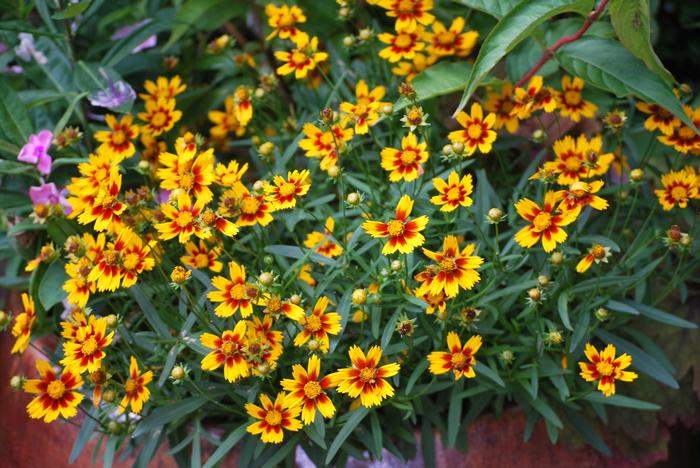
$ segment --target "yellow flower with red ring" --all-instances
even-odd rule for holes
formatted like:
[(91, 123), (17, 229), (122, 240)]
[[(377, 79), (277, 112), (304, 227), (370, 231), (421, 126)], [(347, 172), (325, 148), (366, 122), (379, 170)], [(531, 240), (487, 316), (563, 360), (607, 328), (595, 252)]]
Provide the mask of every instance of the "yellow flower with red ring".
[(423, 28), (419, 26), (413, 32), (403, 31), (397, 32), (396, 35), (389, 33), (382, 33), (377, 36), (380, 41), (389, 45), (380, 51), (378, 55), (392, 63), (396, 63), (403, 59), (411, 61), (418, 52), (422, 51), (425, 47), (425, 43), (419, 40), (423, 33)]
[(495, 114), (489, 113), (484, 119), (483, 110), (480, 104), (476, 102), (472, 104), (470, 115), (463, 111), (456, 116), (456, 120), (464, 129), (450, 132), (448, 138), (453, 142), (459, 142), (465, 144), (465, 152), (467, 156), (473, 155), (478, 148), (481, 153), (486, 154), (490, 152), (498, 134), (492, 129), (495, 124), (496, 118)]
[(596, 195), (604, 185), (604, 180), (596, 180), (589, 183), (581, 180), (572, 183), (566, 190), (556, 191), (557, 200), (561, 200), (561, 205), (563, 209), (571, 211), (589, 206), (596, 210), (604, 210), (608, 208), (608, 202), (600, 196)]
[(487, 100), (484, 104), (484, 110), (494, 113), (496, 117), (493, 127), (496, 130), (504, 128), (511, 134), (516, 132), (519, 127), (519, 121), (518, 116), (511, 114), (515, 103), (513, 95), (513, 88), (510, 82), (505, 82), (501, 85), (500, 94), (489, 89), (487, 96)]
[(601, 244), (594, 244), (588, 251), (587, 255), (582, 258), (576, 266), (576, 271), (579, 273), (583, 273), (589, 269), (595, 261), (596, 264), (603, 263), (607, 263), (610, 256), (610, 247), (606, 247)]
[(576, 220), (580, 210), (568, 211), (554, 208), (557, 202), (557, 196), (555, 192), (549, 190), (545, 195), (542, 208), (532, 200), (525, 198), (517, 202), (515, 206), (518, 214), (530, 223), (515, 234), (515, 241), (524, 248), (530, 248), (541, 240), (544, 250), (548, 253), (553, 251), (557, 244), (563, 243), (567, 238), (567, 234), (563, 228)]
[(101, 143), (98, 149), (98, 153), (104, 154), (112, 158), (114, 163), (118, 163), (125, 159), (134, 155), (135, 151), (135, 146), (132, 141), (139, 135), (140, 131), (138, 125), (133, 125), (131, 114), (125, 114), (118, 123), (115, 116), (111, 114), (106, 114), (105, 120), (110, 130), (95, 132), (94, 136), (97, 141)]
[(558, 96), (559, 111), (561, 116), (570, 118), (573, 122), (579, 122), (582, 117), (593, 118), (598, 110), (597, 106), (583, 99), (582, 93), (585, 83), (581, 78), (566, 75), (562, 77), (562, 91)]
[(372, 346), (366, 355), (358, 345), (352, 345), (349, 350), (349, 356), (353, 367), (341, 368), (337, 372), (328, 375), (332, 383), (337, 386), (337, 391), (348, 395), (352, 398), (360, 398), (361, 405), (367, 408), (380, 405), (383, 399), (393, 397), (394, 389), (387, 380), (400, 372), (400, 366), (397, 362), (379, 366), (382, 355), (382, 349), (378, 346)]
[(302, 321), (305, 315), (303, 308), (286, 300), (282, 300), (277, 294), (261, 294), (255, 303), (257, 305), (265, 307), (263, 311), (266, 314), (276, 318), (282, 315), (290, 319), (298, 322)]
[(460, 338), (456, 332), (450, 331), (447, 335), (447, 342), (448, 352), (438, 351), (431, 352), (427, 359), (430, 364), (429, 370), (431, 374), (440, 375), (452, 371), (456, 381), (463, 377), (467, 378), (474, 378), (476, 375), (474, 368), (476, 362), (475, 355), (482, 345), (482, 338), (478, 335), (472, 336), (462, 347)]
[(139, 97), (145, 101), (157, 101), (161, 99), (168, 100), (173, 100), (178, 95), (184, 92), (187, 87), (182, 81), (179, 75), (175, 75), (170, 79), (161, 76), (157, 78), (155, 82), (151, 80), (146, 80), (144, 86), (146, 93), (139, 94)]
[(205, 204), (212, 200), (213, 194), (209, 187), (215, 180), (214, 159), (213, 148), (197, 153), (196, 147), (192, 148), (182, 145), (176, 145), (176, 154), (165, 152), (161, 153), (158, 159), (161, 166), (156, 175), (161, 179), (161, 188), (168, 190), (180, 190), (189, 194), (197, 200)]
[(208, 269), (213, 272), (217, 273), (221, 271), (223, 267), (223, 265), (218, 259), (221, 254), (221, 247), (217, 245), (209, 247), (203, 240), (199, 240), (199, 243), (189, 242), (184, 246), (186, 253), (186, 255), (180, 257), (180, 261), (185, 265), (187, 265), (195, 269)]
[(265, 315), (262, 320), (254, 315), (251, 320), (247, 320), (247, 339), (251, 342), (258, 339), (268, 351), (266, 358), (270, 361), (276, 361), (283, 352), (283, 348), (282, 344), (284, 337), (282, 332), (277, 330), (271, 330), (274, 323), (273, 318), (269, 315)]
[(252, 417), (259, 420), (247, 426), (247, 432), (254, 435), (261, 434), (261, 440), (265, 443), (273, 443), (278, 444), (282, 442), (284, 438), (284, 430), (295, 432), (302, 428), (302, 424), (297, 418), (302, 410), (301, 407), (292, 407), (286, 401), (286, 396), (285, 392), (279, 392), (276, 397), (274, 403), (270, 399), (266, 394), (260, 394), (259, 398), (261, 406), (256, 405), (252, 403), (246, 403), (245, 408), (247, 413)]
[(249, 375), (250, 371), (244, 352), (244, 349), (247, 344), (246, 335), (247, 324), (244, 320), (237, 322), (233, 330), (224, 330), (220, 336), (209, 333), (203, 333), (200, 337), (200, 341), (202, 345), (213, 350), (204, 357), (201, 362), (201, 368), (206, 371), (213, 371), (224, 365), (224, 378), (229, 382), (234, 382)]
[[(689, 152), (697, 155), (700, 150), (700, 135), (692, 128), (684, 124), (676, 126), (671, 133), (659, 136), (658, 140), (665, 145), (672, 146), (675, 150), (685, 154)], [(700, 106), (694, 110), (689, 106), (685, 105), (684, 110), (688, 118), (692, 121), (696, 128), (700, 127)]]
[(669, 135), (673, 134), (675, 129), (681, 126), (681, 122), (679, 118), (658, 104), (653, 104), (641, 102), (636, 102), (636, 108), (640, 111), (650, 116), (644, 121), (644, 127), (651, 132), (658, 130), (665, 135)]
[(83, 308), (87, 303), (91, 294), (95, 292), (96, 288), (96, 282), (88, 280), (89, 274), (93, 267), (92, 263), (88, 257), (81, 257), (76, 263), (66, 263), (64, 269), (69, 278), (63, 285), (63, 290), (68, 293), (67, 300), (69, 304), (73, 304)]
[(246, 127), (241, 122), (235, 105), (234, 96), (227, 96), (224, 101), (224, 111), (216, 110), (209, 111), (208, 115), (208, 119), (215, 125), (210, 128), (210, 134), (213, 139), (218, 140), (222, 140), (226, 138), (229, 133), (233, 133), (236, 137), (244, 136)]
[(433, 9), (433, 0), (380, 0), (375, 4), (387, 10), (387, 16), (396, 18), (395, 27), (396, 31), (414, 32), (420, 25), (429, 25), (435, 21), (435, 16), (428, 12)]
[(245, 267), (233, 261), (228, 263), (230, 279), (222, 276), (215, 276), (212, 280), (212, 285), (217, 289), (209, 292), (207, 296), (210, 301), (220, 303), (214, 311), (217, 316), (222, 317), (230, 317), (240, 308), (242, 318), (247, 317), (253, 313), (252, 300), (257, 296), (257, 290), (246, 282), (246, 274)]
[(406, 136), (402, 138), (401, 149), (389, 148), (384, 148), (381, 152), (381, 165), (383, 169), (390, 172), (389, 179), (392, 182), (397, 182), (403, 180), (407, 182), (415, 180), (423, 173), (422, 163), (427, 162), (429, 155), (426, 142), (419, 143), (415, 134), (410, 132)]
[(609, 397), (615, 394), (615, 383), (617, 380), (626, 382), (630, 382), (634, 380), (639, 376), (636, 373), (623, 370), (630, 366), (632, 362), (632, 358), (627, 354), (622, 354), (616, 358), (616, 349), (612, 344), (608, 344), (600, 354), (597, 349), (589, 343), (587, 343), (584, 350), (585, 355), (589, 362), (579, 362), (579, 366), (581, 371), (580, 376), (589, 382), (598, 382), (598, 390), (602, 392), (605, 397)]
[(447, 212), (455, 211), (459, 206), (468, 207), (472, 205), (473, 201), (469, 196), (473, 191), (473, 183), (471, 174), (464, 175), (461, 179), (456, 171), (452, 171), (449, 175), (447, 181), (441, 178), (437, 177), (433, 179), (433, 187), (441, 194), (431, 197), (430, 201), (435, 205), (440, 206), (440, 211)]
[(427, 49), (428, 53), (441, 57), (454, 55), (458, 57), (464, 57), (470, 54), (476, 44), (479, 34), (477, 31), (470, 31), (464, 32), (465, 21), (463, 17), (456, 17), (452, 22), (448, 30), (440, 21), (434, 21), (431, 25), (432, 32), (423, 32), (423, 39), (427, 41), (429, 45)]
[(301, 364), (293, 364), (292, 369), (293, 379), (282, 379), (280, 384), (284, 390), (288, 392), (285, 401), (290, 407), (301, 407), (301, 419), (306, 426), (314, 422), (317, 409), (325, 419), (332, 418), (336, 411), (335, 407), (324, 390), (334, 387), (333, 381), (329, 376), (321, 377), (320, 372), (321, 361), (317, 355), (311, 355), (308, 361), (306, 370)]
[(414, 202), (408, 195), (404, 195), (400, 199), (395, 212), (395, 219), (391, 220), (387, 223), (376, 221), (365, 221), (362, 225), (363, 229), (371, 236), (375, 238), (389, 238), (388, 242), (383, 246), (382, 255), (388, 255), (397, 251), (407, 254), (412, 252), (416, 247), (420, 247), (425, 241), (424, 236), (419, 232), (424, 230), (429, 222), (429, 218), (424, 215), (410, 220), (408, 219), (412, 211)]
[(206, 204), (202, 199), (197, 199), (193, 206), (190, 194), (184, 191), (179, 191), (177, 198), (177, 206), (168, 203), (162, 204), (160, 208), (163, 216), (168, 220), (154, 225), (158, 232), (160, 239), (167, 240), (177, 237), (180, 243), (187, 243), (192, 235), (205, 239), (211, 236), (211, 232), (202, 228), (199, 217)]
[[(78, 217), (78, 221), (82, 224), (88, 224), (94, 221), (94, 230), (99, 231), (109, 230), (114, 233), (123, 224), (120, 216), (126, 208), (126, 205), (118, 199), (122, 181), (122, 176), (119, 172), (109, 173), (109, 178), (102, 181), (98, 191), (88, 207), (82, 211)], [(75, 199), (69, 199), (70, 202)]]
[(294, 340), (294, 345), (298, 347), (302, 346), (311, 339), (313, 339), (319, 342), (319, 350), (324, 353), (328, 352), (330, 345), (330, 335), (337, 335), (341, 330), (341, 316), (335, 312), (326, 312), (329, 302), (328, 296), (320, 296), (313, 308), (311, 314), (303, 316), (299, 321), (303, 328), (296, 336)]
[(104, 349), (112, 343), (114, 332), (107, 333), (107, 318), (98, 318), (93, 315), (88, 318), (88, 323), (79, 327), (74, 338), (70, 341), (64, 342), (63, 347), (65, 357), (61, 360), (61, 364), (68, 368), (72, 369), (79, 374), (86, 372), (94, 372), (100, 369), (102, 365), (102, 361), (106, 356)]
[(28, 393), (37, 395), (27, 406), (27, 414), (34, 419), (43, 419), (47, 424), (61, 416), (66, 419), (74, 417), (77, 413), (77, 407), (83, 399), (83, 395), (76, 391), (83, 385), (83, 381), (79, 374), (69, 369), (64, 369), (59, 377), (46, 360), (36, 360), (36, 367), (40, 375), (40, 379), (27, 379), (23, 385), (23, 390)]
[(140, 414), (142, 410), (144, 403), (148, 401), (150, 397), (150, 390), (146, 387), (153, 379), (153, 371), (140, 372), (136, 358), (131, 355), (130, 360), (129, 375), (124, 385), (125, 395), (119, 405), (119, 413), (123, 414), (130, 405), (132, 413)]
[(527, 88), (516, 87), (514, 91), (514, 105), (511, 114), (522, 120), (528, 118), (532, 112), (541, 109), (548, 113), (553, 111), (557, 108), (559, 92), (550, 87), (543, 86), (543, 80), (542, 76), (536, 75), (531, 78), (528, 84)]
[(698, 176), (693, 172), (684, 170), (678, 171), (671, 171), (661, 176), (662, 189), (656, 189), (655, 192), (661, 205), (665, 211), (671, 211), (676, 205), (681, 208), (685, 208), (690, 199), (698, 198), (699, 194), (698, 187)]
[(553, 174), (558, 174), (557, 183), (564, 185), (569, 185), (579, 180), (603, 175), (608, 171), (616, 156), (612, 153), (601, 154), (602, 146), (602, 138), (598, 136), (593, 137), (589, 142), (583, 134), (575, 140), (567, 134), (563, 139), (556, 140), (553, 145), (555, 160), (544, 162), (544, 171)]
[(472, 255), (476, 248), (474, 244), (468, 244), (460, 251), (457, 237), (449, 235), (444, 238), (442, 251), (436, 252), (423, 248), (423, 253), (436, 263), (427, 267), (429, 274), (421, 277), (424, 281), (415, 294), (422, 295), (427, 293), (436, 296), (442, 292), (449, 298), (455, 297), (460, 289), (471, 290), (480, 280), (480, 275), (476, 270), (485, 262), (482, 257)]
[(141, 126), (141, 131), (155, 137), (171, 130), (174, 126), (182, 117), (182, 112), (174, 108), (176, 104), (174, 99), (164, 99), (160, 98), (156, 100), (147, 100), (145, 104), (145, 112), (138, 113), (138, 118), (146, 123)]
[(11, 332), (16, 339), (10, 353), (23, 353), (26, 349), (30, 341), (32, 328), (36, 317), (35, 304), (31, 296), (26, 293), (22, 293), (21, 298), (23, 305), (23, 312), (18, 314), (14, 319), (14, 323)]
[(265, 13), (268, 18), (268, 24), (274, 30), (264, 39), (268, 41), (277, 36), (281, 39), (288, 39), (295, 41), (299, 35), (305, 35), (296, 25), (307, 22), (303, 11), (296, 5), (284, 5), (277, 6), (271, 3), (266, 5), (265, 9)]
[(308, 234), (304, 242), (304, 246), (308, 248), (315, 248), (315, 252), (327, 257), (332, 258), (342, 255), (343, 251), (342, 247), (333, 241), (332, 235), (335, 227), (335, 220), (331, 217), (327, 217), (324, 228), (324, 232), (314, 231)]
[(305, 78), (310, 71), (314, 69), (322, 62), (328, 59), (328, 54), (325, 52), (318, 52), (318, 37), (309, 38), (307, 34), (296, 36), (295, 48), (290, 51), (278, 51), (274, 53), (275, 57), (284, 64), (278, 67), (276, 71), (280, 76), (288, 75), (293, 73), (296, 79), (300, 79)]
[(288, 171), (287, 179), (281, 176), (273, 176), (273, 185), (268, 182), (264, 183), (264, 191), (266, 195), (266, 200), (271, 203), (273, 211), (296, 207), (297, 197), (301, 197), (307, 194), (311, 185), (310, 170), (301, 170)]

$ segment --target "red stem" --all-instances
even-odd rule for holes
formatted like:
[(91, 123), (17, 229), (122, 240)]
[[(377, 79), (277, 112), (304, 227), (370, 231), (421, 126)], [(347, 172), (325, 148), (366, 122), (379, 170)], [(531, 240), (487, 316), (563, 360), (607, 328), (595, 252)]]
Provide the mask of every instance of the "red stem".
[(583, 35), (598, 18), (605, 8), (609, 0), (602, 0), (598, 7), (588, 15), (581, 28), (575, 33), (571, 35), (563, 37), (556, 41), (552, 46), (548, 48), (539, 60), (515, 85), (515, 87), (521, 86), (533, 76), (554, 54), (559, 48), (568, 43), (574, 42), (583, 36)]

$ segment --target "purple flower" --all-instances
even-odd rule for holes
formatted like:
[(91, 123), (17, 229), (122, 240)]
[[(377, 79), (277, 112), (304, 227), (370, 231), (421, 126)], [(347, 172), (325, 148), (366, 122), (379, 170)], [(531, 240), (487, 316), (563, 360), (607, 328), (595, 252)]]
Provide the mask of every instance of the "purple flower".
[[(143, 26), (151, 21), (150, 19), (145, 19), (145, 20), (129, 25), (123, 27), (117, 30), (111, 37), (112, 40), (118, 40), (126, 38), (132, 35), (132, 34)], [(137, 53), (149, 48), (155, 47), (157, 44), (157, 35), (152, 35), (132, 50), (132, 53)]]
[(23, 146), (18, 156), (18, 160), (26, 163), (35, 164), (42, 175), (47, 175), (51, 173), (52, 157), (47, 153), (51, 145), (53, 136), (51, 131), (47, 130), (43, 130), (36, 134), (30, 135), (28, 143)]
[(136, 94), (133, 88), (125, 82), (121, 81), (114, 83), (108, 77), (107, 79), (109, 89), (97, 91), (94, 95), (90, 95), (88, 98), (92, 105), (98, 107), (104, 107), (113, 110), (132, 103), (136, 99)]
[(39, 64), (43, 65), (47, 64), (48, 60), (44, 54), (35, 48), (33, 35), (28, 33), (19, 33), (18, 36), (20, 40), (20, 44), (14, 48), (16, 55), (26, 61), (36, 60)]
[(50, 205), (61, 204), (64, 208), (64, 214), (71, 214), (72, 208), (65, 197), (65, 190), (59, 191), (54, 183), (46, 183), (39, 186), (30, 187), (29, 192), (30, 199), (35, 206), (39, 204)]
[(156, 203), (163, 204), (168, 202), (170, 197), (171, 191), (169, 190), (163, 189), (159, 189), (158, 193), (156, 194), (155, 199)]

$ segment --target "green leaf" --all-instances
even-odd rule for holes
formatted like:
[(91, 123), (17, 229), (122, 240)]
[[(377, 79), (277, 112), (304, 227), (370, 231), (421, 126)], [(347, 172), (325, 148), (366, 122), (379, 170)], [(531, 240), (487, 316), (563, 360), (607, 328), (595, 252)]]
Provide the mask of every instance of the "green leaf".
[(107, 443), (103, 455), (103, 468), (111, 468), (114, 458), (117, 446), (119, 439), (117, 436), (108, 436)]
[(78, 434), (74, 442), (69, 458), (68, 463), (73, 464), (77, 459), (79, 457), (94, 431), (97, 425), (97, 411), (94, 407), (90, 407), (87, 411), (91, 417), (85, 418)]
[(264, 250), (269, 253), (296, 259), (309, 258), (317, 262), (332, 266), (335, 265), (338, 261), (320, 254), (315, 253), (311, 250), (305, 250), (298, 246), (273, 244), (266, 246)]
[(171, 47), (191, 29), (198, 30), (212, 30), (216, 29), (226, 21), (236, 16), (244, 15), (248, 8), (247, 2), (232, 2), (229, 0), (188, 0), (177, 11), (171, 35), (168, 41), (163, 47), (163, 51), (167, 51)]
[(582, 310), (580, 314), (579, 320), (578, 320), (573, 332), (569, 348), (569, 352), (573, 352), (577, 348), (588, 332), (588, 328), (590, 321), (590, 312), (587, 310)]
[(585, 396), (584, 399), (589, 402), (636, 409), (641, 410), (657, 411), (661, 409), (661, 406), (633, 398), (615, 394), (609, 397), (605, 397), (601, 392), (594, 392)]
[(470, 8), (486, 13), (499, 19), (505, 15), (515, 7), (519, 2), (519, 0), (452, 0), (455, 2), (469, 7)]
[(35, 166), (31, 164), (16, 161), (0, 160), (0, 174), (13, 175), (30, 173), (35, 170)]
[(567, 420), (571, 423), (571, 425), (583, 438), (587, 443), (603, 454), (607, 456), (611, 455), (610, 450), (605, 443), (600, 437), (586, 417), (578, 412), (563, 406), (563, 410)]
[(518, 44), (531, 35), (537, 26), (552, 17), (563, 13), (574, 12), (584, 15), (590, 12), (593, 6), (593, 0), (547, 0), (529, 1), (525, 0), (519, 3), (503, 17), (491, 31), (483, 43), (467, 81), (463, 95), (453, 117), (457, 115), (466, 105), (474, 92), (487, 75), (505, 55), (514, 49)]
[(207, 399), (203, 397), (190, 397), (166, 405), (158, 408), (153, 411), (138, 424), (132, 436), (137, 437), (159, 428), (179, 418), (190, 418), (192, 413), (198, 409), (206, 403)]
[(609, 5), (608, 9), (613, 27), (620, 41), (631, 53), (644, 62), (649, 69), (671, 85), (675, 83), (674, 77), (663, 65), (653, 49), (651, 42), (651, 26), (649, 6), (649, 0), (613, 0)]
[(382, 441), (383, 437), (382, 430), (379, 418), (376, 411), (370, 414), (371, 429), (373, 441), (373, 453), (376, 459), (381, 458), (382, 446), (383, 448)]
[(328, 464), (332, 461), (334, 457), (345, 441), (355, 429), (360, 422), (366, 417), (369, 411), (366, 407), (360, 407), (352, 412), (347, 420), (332, 443), (326, 455), (325, 463)]
[(448, 447), (453, 448), (455, 447), (457, 438), (458, 437), (462, 414), (462, 403), (463, 399), (461, 395), (462, 385), (453, 384), (449, 403), (449, 407), (447, 421), (447, 431)]
[(629, 300), (624, 300), (623, 303), (634, 310), (638, 311), (642, 315), (653, 320), (670, 325), (682, 328), (693, 329), (697, 328), (696, 324), (661, 310), (654, 307)]
[(53, 134), (56, 135), (60, 133), (65, 127), (80, 101), (89, 94), (87, 92), (83, 92), (83, 93), (76, 95), (70, 103), (54, 129)]
[(153, 304), (145, 295), (139, 285), (134, 285), (128, 289), (136, 301), (147, 320), (159, 335), (164, 336), (170, 336), (170, 331), (166, 324), (163, 322)]
[(67, 297), (67, 293), (63, 290), (63, 285), (68, 278), (63, 265), (60, 261), (54, 261), (48, 268), (40, 283), (38, 294), (40, 301), (45, 310), (49, 310), (53, 306), (59, 303)]
[(283, 460), (290, 454), (292, 453), (298, 444), (301, 438), (301, 434), (296, 434), (289, 439), (286, 443), (274, 451), (274, 454), (267, 460), (263, 466), (263, 468), (272, 468), (280, 465)]
[(160, 11), (155, 19), (142, 25), (141, 27), (134, 31), (127, 37), (116, 42), (104, 55), (101, 62), (104, 66), (111, 67), (115, 66), (132, 53), (133, 49), (153, 35), (172, 29), (172, 9), (166, 9)]
[(558, 416), (547, 402), (542, 397), (535, 399), (532, 398), (530, 394), (526, 392), (527, 393), (522, 393), (528, 401), (531, 406), (550, 423), (557, 428), (561, 429), (563, 428), (563, 424)]
[(574, 331), (570, 321), (568, 309), (568, 304), (569, 296), (567, 291), (563, 291), (560, 295), (558, 299), (558, 310), (560, 318), (564, 326), (569, 330)]
[(425, 371), (428, 367), (429, 363), (427, 359), (421, 359), (416, 365), (407, 382), (405, 389), (405, 394), (409, 395), (414, 386), (418, 379)]
[(622, 302), (610, 299), (605, 305), (606, 308), (617, 312), (624, 313), (632, 315), (639, 315), (638, 311), (632, 307)]
[[(632, 95), (641, 100), (660, 105), (676, 116), (691, 128), (695, 128), (691, 120), (685, 113), (683, 107), (668, 84), (648, 69), (644, 63), (635, 57), (617, 41), (593, 37), (584, 37), (574, 42), (566, 45), (555, 54), (558, 61), (570, 74), (580, 77), (593, 86), (613, 93), (619, 97)], [(700, 135), (700, 130), (695, 130)]]
[(477, 375), (481, 374), (494, 382), (501, 387), (505, 388), (505, 384), (499, 375), (497, 371), (486, 365), (478, 361), (474, 367), (475, 371)]
[(247, 434), (245, 423), (229, 433), (226, 437), (212, 454), (203, 466), (203, 468), (213, 468), (219, 461), (223, 459), (228, 452)]
[[(440, 62), (423, 71), (414, 78), (411, 83), (414, 87), (418, 101), (422, 101), (441, 96), (462, 90), (465, 86), (466, 78), (471, 71), (472, 65), (466, 62)], [(396, 101), (394, 108), (397, 111), (403, 109), (411, 103), (403, 97)]]
[(90, 4), (92, 0), (83, 0), (82, 2), (69, 4), (64, 10), (60, 12), (53, 15), (52, 19), (63, 20), (71, 19), (83, 13), (87, 9)]
[(0, 76), (0, 136), (12, 143), (22, 146), (28, 141), (29, 136), (32, 132), (32, 126), (27, 109), (13, 89), (6, 81), (6, 78)]

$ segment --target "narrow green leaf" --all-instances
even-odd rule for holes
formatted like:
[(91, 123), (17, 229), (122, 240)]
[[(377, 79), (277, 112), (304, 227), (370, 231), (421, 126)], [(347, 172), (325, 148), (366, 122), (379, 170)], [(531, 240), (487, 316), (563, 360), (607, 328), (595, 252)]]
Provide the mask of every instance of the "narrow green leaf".
[(696, 324), (651, 306), (639, 303), (629, 300), (624, 300), (623, 303), (634, 310), (638, 311), (642, 315), (653, 320), (670, 325), (682, 328), (694, 329), (698, 327)]
[(183, 3), (176, 13), (171, 35), (168, 41), (163, 47), (164, 52), (171, 48), (181, 38), (191, 29), (196, 30), (214, 30), (233, 17), (243, 15), (248, 9), (248, 4), (245, 2), (231, 2), (228, 0), (188, 0)]
[(568, 307), (569, 296), (567, 291), (563, 291), (560, 295), (558, 299), (558, 309), (559, 315), (563, 325), (569, 330), (573, 331), (573, 328), (570, 322)]
[(639, 315), (639, 312), (634, 308), (629, 305), (619, 301), (610, 299), (605, 305), (606, 308), (614, 311), (628, 314), (633, 315)]
[(633, 398), (615, 394), (609, 397), (605, 397), (601, 392), (594, 392), (585, 396), (584, 399), (590, 402), (614, 406), (630, 408), (641, 410), (656, 411), (661, 409), (661, 406), (656, 404)]
[(428, 367), (429, 363), (427, 359), (421, 359), (415, 366), (414, 370), (409, 377), (405, 390), (405, 394), (409, 395), (414, 386), (418, 379), (425, 371)]
[(166, 405), (158, 408), (153, 411), (138, 424), (132, 436), (137, 437), (159, 428), (179, 418), (186, 417), (191, 417), (190, 413), (194, 412), (207, 402), (206, 398), (200, 397), (190, 397)]
[(360, 422), (366, 417), (369, 411), (366, 407), (360, 407), (352, 412), (350, 416), (341, 429), (329, 448), (326, 456), (325, 463), (328, 464), (332, 461), (334, 457), (345, 441), (355, 429)]
[(455, 447), (461, 423), (462, 413), (462, 403), (463, 399), (461, 396), (462, 385), (454, 384), (450, 395), (448, 415), (447, 426), (447, 431), (448, 447), (453, 448)]
[(54, 129), (53, 134), (56, 135), (63, 131), (64, 128), (75, 110), (77, 106), (84, 97), (88, 95), (87, 91), (77, 95), (73, 98), (60, 119)]
[(68, 4), (64, 10), (51, 16), (52, 18), (58, 20), (64, 20), (71, 19), (83, 13), (87, 9), (90, 4), (92, 0), (84, 0), (80, 2)]
[(573, 352), (577, 348), (588, 332), (588, 328), (590, 321), (590, 312), (587, 310), (580, 311), (580, 315), (573, 332), (569, 348), (569, 352)]
[(166, 324), (163, 322), (153, 304), (145, 295), (139, 285), (135, 285), (128, 289), (139, 306), (146, 319), (161, 336), (170, 336), (170, 331)]
[(561, 420), (551, 407), (545, 400), (542, 396), (534, 400), (528, 392), (523, 393), (531, 406), (541, 415), (555, 427), (561, 429), (563, 428), (563, 424)]
[(574, 12), (584, 15), (590, 12), (593, 6), (593, 0), (540, 0), (536, 1), (522, 1), (505, 14), (485, 39), (467, 81), (463, 95), (458, 106), (453, 115), (454, 118), (467, 104), (473, 93), (486, 76), (508, 52), (512, 51), (520, 42), (531, 35), (537, 26), (552, 17), (563, 13)]
[(301, 438), (301, 434), (297, 433), (281, 446), (274, 451), (272, 456), (267, 460), (263, 466), (263, 468), (272, 468), (281, 465), (283, 460), (293, 453)]
[(382, 441), (383, 438), (381, 425), (378, 416), (376, 412), (371, 412), (370, 417), (371, 429), (373, 441), (373, 453), (376, 459), (381, 458), (382, 446), (383, 448)]
[(69, 464), (73, 464), (77, 459), (79, 457), (94, 431), (97, 425), (97, 421), (93, 418), (97, 417), (97, 412), (94, 407), (90, 407), (87, 411), (91, 417), (85, 418), (72, 447), (68, 462)]
[(607, 456), (611, 455), (610, 449), (608, 447), (595, 430), (592, 425), (585, 416), (578, 412), (570, 409), (564, 406), (563, 409), (566, 418), (574, 429), (578, 432), (585, 441), (601, 453)]
[(108, 438), (103, 455), (103, 468), (111, 468), (113, 463), (114, 458), (117, 446), (118, 438), (117, 436), (108, 436)]
[(245, 423), (229, 433), (226, 437), (212, 454), (203, 466), (203, 468), (212, 468), (221, 460), (225, 457), (228, 453), (247, 433)]
[(505, 389), (505, 384), (499, 375), (497, 371), (479, 361), (477, 361), (474, 367), (477, 377), (481, 374), (501, 387)]

